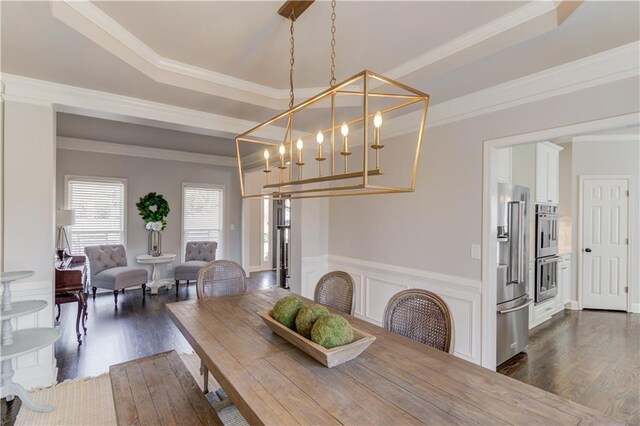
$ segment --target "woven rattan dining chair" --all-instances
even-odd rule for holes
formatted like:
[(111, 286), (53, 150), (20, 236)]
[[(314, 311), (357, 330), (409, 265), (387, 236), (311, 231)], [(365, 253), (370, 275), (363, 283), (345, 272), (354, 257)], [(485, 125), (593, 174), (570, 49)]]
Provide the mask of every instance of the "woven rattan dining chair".
[[(235, 262), (227, 260), (216, 260), (206, 264), (200, 269), (197, 279), (197, 299), (213, 297), (236, 295), (246, 292), (246, 274), (242, 266)], [(201, 364), (201, 372), (204, 376), (204, 393), (208, 394), (208, 370), (202, 361)]]
[(353, 315), (353, 303), (354, 285), (353, 280), (348, 273), (340, 271), (332, 271), (321, 277), (316, 286), (314, 296), (315, 302), (335, 309), (350, 315)]
[(383, 324), (386, 329), (394, 332), (445, 352), (453, 352), (452, 346), (453, 324), (448, 306), (439, 296), (429, 291), (417, 289), (408, 289), (400, 292), (393, 296), (385, 308)]
[(203, 298), (232, 295), (240, 294), (246, 292), (246, 274), (242, 266), (235, 262), (227, 260), (217, 260), (208, 263), (201, 268), (198, 274), (197, 281), (197, 298)]

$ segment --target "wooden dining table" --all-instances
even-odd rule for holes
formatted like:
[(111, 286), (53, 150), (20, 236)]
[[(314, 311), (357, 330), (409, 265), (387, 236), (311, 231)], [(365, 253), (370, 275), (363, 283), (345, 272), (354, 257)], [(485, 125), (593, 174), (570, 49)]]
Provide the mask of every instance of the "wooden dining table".
[(352, 424), (356, 425), (443, 424), (545, 424), (615, 424), (619, 422), (591, 409), (404, 337), (357, 318), (344, 315), (354, 327), (376, 336), (376, 340), (358, 358), (328, 369), (271, 331), (256, 313), (271, 308), (278, 299), (291, 293), (279, 288), (264, 291), (249, 292), (242, 295), (183, 301), (166, 305), (169, 315), (247, 421), (251, 424)]

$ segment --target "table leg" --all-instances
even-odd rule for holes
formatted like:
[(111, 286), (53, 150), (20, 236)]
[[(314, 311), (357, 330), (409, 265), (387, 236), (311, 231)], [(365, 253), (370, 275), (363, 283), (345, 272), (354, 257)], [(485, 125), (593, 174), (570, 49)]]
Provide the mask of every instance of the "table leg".
[(75, 296), (77, 300), (77, 307), (76, 328), (76, 332), (78, 344), (81, 345), (82, 343), (81, 334), (79, 330), (80, 322), (80, 320), (83, 314), (83, 308), (82, 297), (80, 296), (81, 292), (78, 292)]
[(20, 385), (13, 382), (12, 379), (14, 372), (11, 359), (2, 361), (1, 382), (1, 389), (0, 398), (6, 398), (7, 402), (13, 400), (14, 396), (18, 396), (24, 406), (33, 411), (42, 412), (48, 412), (52, 411), (54, 407), (50, 405), (40, 405), (33, 402), (28, 395), (27, 391)]
[(153, 263), (152, 281), (150, 286), (152, 295), (157, 295), (160, 285), (159, 278), (159, 274), (156, 263)]
[(80, 296), (82, 303), (83, 310), (82, 313), (82, 325), (84, 332), (85, 336), (87, 330), (86, 326), (87, 312), (87, 295), (82, 291), (80, 292)]

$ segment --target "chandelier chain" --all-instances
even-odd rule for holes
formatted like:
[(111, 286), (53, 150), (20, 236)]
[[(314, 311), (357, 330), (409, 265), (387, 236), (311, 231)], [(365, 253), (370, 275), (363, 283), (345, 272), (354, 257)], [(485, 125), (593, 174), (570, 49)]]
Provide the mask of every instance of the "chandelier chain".
[(336, 56), (335, 49), (336, 41), (335, 37), (336, 29), (335, 23), (336, 17), (335, 9), (336, 5), (336, 0), (331, 0), (331, 6), (332, 10), (331, 17), (332, 24), (331, 29), (331, 72), (330, 87), (334, 87), (336, 83), (335, 72), (336, 67), (335, 64), (335, 60)]
[(289, 108), (292, 108), (294, 104), (294, 75), (295, 53), (294, 30), (295, 15), (293, 7), (290, 14), (290, 71), (289, 75), (290, 89), (290, 97)]

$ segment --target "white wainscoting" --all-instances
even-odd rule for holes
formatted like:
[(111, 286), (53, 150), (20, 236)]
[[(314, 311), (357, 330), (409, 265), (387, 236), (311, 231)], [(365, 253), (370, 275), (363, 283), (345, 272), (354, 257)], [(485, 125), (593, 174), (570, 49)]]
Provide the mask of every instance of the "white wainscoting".
[[(56, 382), (56, 376), (57, 372), (53, 344), (36, 352), (29, 353), (14, 360), (15, 375), (13, 380), (28, 389), (43, 386), (50, 386)], [(12, 301), (35, 300), (43, 300), (48, 302), (48, 306), (39, 312), (12, 320), (13, 330), (41, 327), (53, 327), (53, 303), (52, 282), (33, 282), (19, 281), (11, 284)]]
[(429, 271), (407, 268), (332, 255), (327, 256), (308, 257), (302, 259), (302, 295), (311, 299), (318, 279), (329, 270), (341, 270), (351, 274), (355, 284), (355, 316), (378, 325), (382, 325), (384, 310), (389, 299), (398, 292), (410, 288), (418, 288), (431, 291), (443, 297), (451, 311), (454, 323), (454, 355), (478, 364), (481, 362), (481, 316), (481, 281), (435, 273)]

